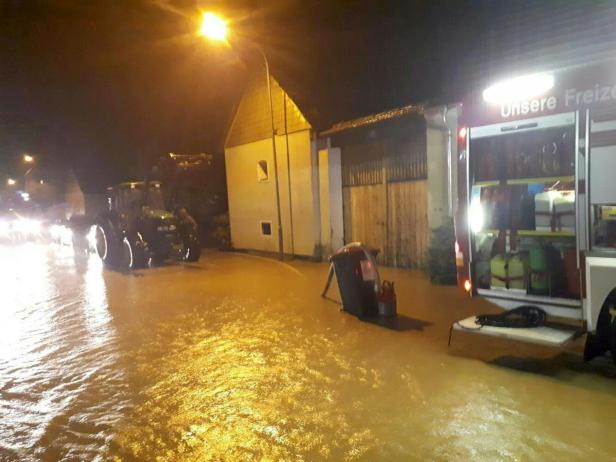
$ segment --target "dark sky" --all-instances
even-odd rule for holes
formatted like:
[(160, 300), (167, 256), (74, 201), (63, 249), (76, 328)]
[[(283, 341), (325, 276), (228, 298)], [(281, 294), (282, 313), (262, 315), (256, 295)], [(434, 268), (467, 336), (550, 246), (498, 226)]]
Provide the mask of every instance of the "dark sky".
[(458, 100), (466, 90), (512, 70), (531, 70), (615, 52), (615, 1), (520, 0), (512, 1), (465, 0), (445, 1), (323, 0), (162, 1), (128, 0), (0, 0), (0, 168), (9, 172), (18, 153), (31, 150), (52, 165), (64, 160), (76, 169), (84, 189), (96, 189), (116, 180), (140, 174), (150, 160), (171, 151), (221, 153), (224, 135), (254, 52), (238, 47), (233, 51), (205, 43), (194, 35), (200, 8), (220, 11), (230, 19), (232, 29), (246, 42), (259, 42), (270, 56), (273, 72), (316, 126), (323, 129), (334, 122), (414, 102)]

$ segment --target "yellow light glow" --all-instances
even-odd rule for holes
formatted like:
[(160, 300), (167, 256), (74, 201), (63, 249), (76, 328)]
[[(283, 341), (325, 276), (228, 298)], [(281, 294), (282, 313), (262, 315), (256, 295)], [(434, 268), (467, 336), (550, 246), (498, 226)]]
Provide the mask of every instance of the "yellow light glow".
[(32, 163), (34, 160), (33, 156), (32, 156), (28, 154), (24, 154), (23, 157), (24, 162), (28, 163)]
[(16, 184), (16, 180), (15, 180), (11, 178), (10, 177), (7, 181), (7, 184), (10, 186), (12, 186)]
[(218, 41), (225, 41), (227, 37), (227, 25), (225, 21), (220, 17), (215, 14), (210, 12), (207, 12), (203, 14), (200, 32), (201, 35), (211, 40)]

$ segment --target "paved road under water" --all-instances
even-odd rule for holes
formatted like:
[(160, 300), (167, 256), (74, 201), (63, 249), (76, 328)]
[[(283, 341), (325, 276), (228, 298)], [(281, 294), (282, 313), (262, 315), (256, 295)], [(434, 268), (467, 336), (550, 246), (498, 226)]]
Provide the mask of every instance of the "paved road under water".
[(303, 262), (285, 263), (231, 253), (206, 253), (199, 264), (168, 266), (127, 274), (104, 270), (97, 258), (74, 254), (69, 250), (35, 244), (0, 248), (0, 460), (132, 460), (155, 461), (262, 460), (555, 460), (615, 460), (616, 371), (609, 358), (583, 365), (578, 344), (566, 351), (554, 351), (456, 332), (451, 348), (446, 345), (450, 322), (492, 307), (480, 300), (468, 300), (454, 288), (431, 287), (420, 273), (401, 270), (384, 270), (385, 276), (396, 281), (401, 315), (395, 324), (384, 326), (364, 322), (339, 311), (339, 306), (319, 297), (327, 270), (326, 265)]

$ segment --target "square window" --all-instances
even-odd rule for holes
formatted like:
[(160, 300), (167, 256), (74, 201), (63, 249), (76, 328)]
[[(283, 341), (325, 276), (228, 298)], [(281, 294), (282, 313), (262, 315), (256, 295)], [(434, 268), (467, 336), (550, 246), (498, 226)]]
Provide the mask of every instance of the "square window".
[(262, 221), (261, 224), (261, 229), (262, 235), (266, 235), (268, 236), (272, 234), (271, 223), (272, 222), (266, 221)]

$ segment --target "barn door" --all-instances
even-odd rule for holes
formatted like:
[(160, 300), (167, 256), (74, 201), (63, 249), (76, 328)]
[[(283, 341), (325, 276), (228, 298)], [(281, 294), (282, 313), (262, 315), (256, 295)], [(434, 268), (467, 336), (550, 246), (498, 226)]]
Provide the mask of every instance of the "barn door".
[(345, 243), (358, 241), (378, 250), (377, 262), (381, 264), (387, 264), (387, 229), (386, 188), (383, 182), (382, 162), (379, 143), (365, 145), (356, 145), (343, 148), (343, 169), (343, 201), (344, 235)]
[(345, 243), (359, 241), (380, 250), (377, 261), (382, 264), (401, 267), (417, 267), (421, 265), (427, 247), (428, 235), (427, 212), (427, 170), (425, 158), (425, 138), (419, 136), (396, 143), (390, 140), (344, 147), (342, 151), (344, 230)]

